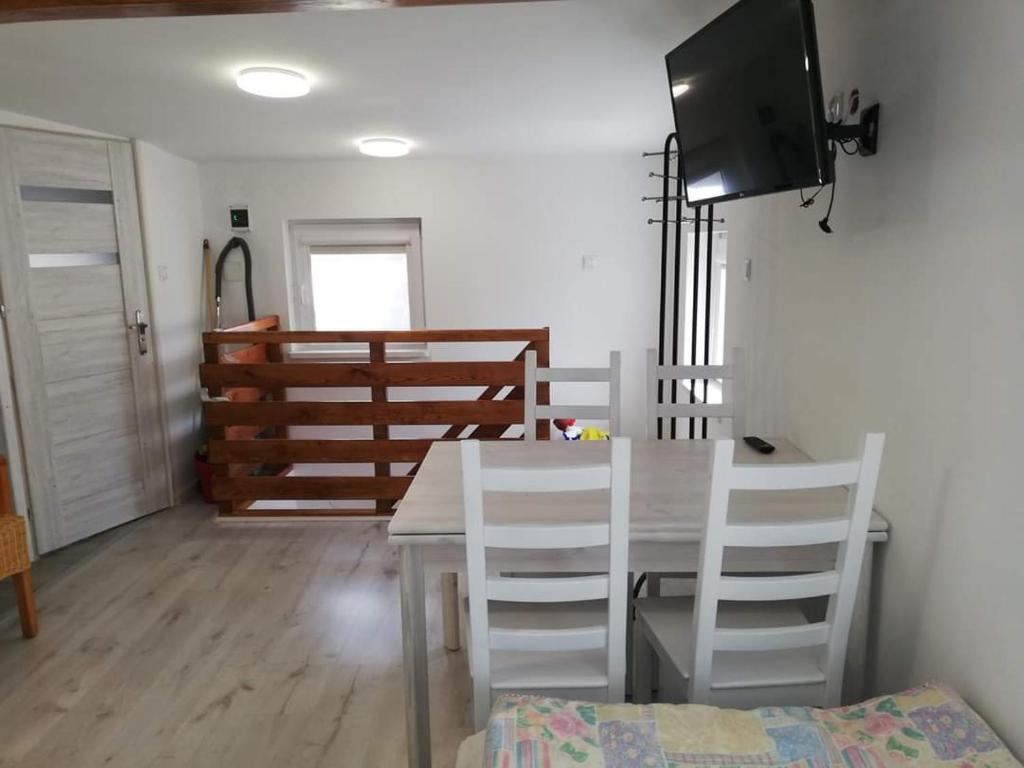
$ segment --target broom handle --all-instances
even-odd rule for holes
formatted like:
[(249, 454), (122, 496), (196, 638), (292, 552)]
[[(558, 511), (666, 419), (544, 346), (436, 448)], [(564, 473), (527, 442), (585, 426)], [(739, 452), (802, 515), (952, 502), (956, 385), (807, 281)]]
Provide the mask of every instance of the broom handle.
[(214, 269), (212, 252), (210, 246), (209, 240), (204, 239), (203, 244), (203, 266), (206, 309), (205, 328), (208, 330), (215, 330), (216, 320), (216, 312), (214, 292)]

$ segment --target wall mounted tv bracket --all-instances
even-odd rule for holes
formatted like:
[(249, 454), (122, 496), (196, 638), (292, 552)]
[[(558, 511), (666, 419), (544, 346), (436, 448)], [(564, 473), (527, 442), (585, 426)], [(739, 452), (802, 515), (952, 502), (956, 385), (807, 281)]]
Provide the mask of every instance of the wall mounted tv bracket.
[(842, 144), (846, 144), (852, 141), (857, 143), (858, 151), (861, 156), (871, 156), (877, 154), (880, 111), (880, 104), (875, 104), (861, 112), (859, 124), (850, 125), (840, 124), (829, 124), (827, 130), (827, 136), (829, 140)]

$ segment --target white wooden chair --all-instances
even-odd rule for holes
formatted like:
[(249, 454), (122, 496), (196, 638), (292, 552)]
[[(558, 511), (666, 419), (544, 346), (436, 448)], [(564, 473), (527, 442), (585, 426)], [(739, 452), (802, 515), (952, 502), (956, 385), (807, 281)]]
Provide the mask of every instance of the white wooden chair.
[[(538, 368), (536, 351), (531, 350), (526, 353), (525, 370), (524, 435), (526, 440), (536, 440), (538, 419), (567, 418), (606, 420), (609, 424), (609, 433), (613, 436), (620, 436), (620, 380), (621, 358), (619, 351), (611, 351), (608, 368)], [(609, 389), (609, 405), (538, 405), (537, 400), (537, 384), (547, 382), (607, 382)]]
[[(746, 708), (768, 705), (802, 705), (834, 707), (840, 704), (846, 652), (884, 443), (882, 434), (868, 434), (858, 459), (840, 462), (781, 465), (735, 465), (733, 440), (715, 442), (708, 518), (702, 542), (696, 598), (647, 598), (636, 600), (634, 693), (639, 701), (650, 701), (652, 650), (687, 682), (689, 703)], [(849, 486), (847, 513), (841, 518), (795, 521), (783, 524), (731, 523), (727, 520), (730, 491), (778, 491), (834, 487)], [(752, 549), (819, 545), (838, 544), (834, 568), (820, 573), (779, 576), (726, 576), (722, 574), (724, 548)], [(794, 601), (828, 596), (828, 607), (824, 620), (810, 623)]]
[[(648, 439), (655, 439), (658, 434), (658, 418), (731, 419), (732, 425), (731, 434), (737, 439), (743, 438), (744, 425), (742, 374), (743, 366), (743, 350), (739, 348), (727, 350), (725, 365), (659, 365), (657, 361), (657, 351), (651, 348), (647, 352), (647, 406), (646, 435)], [(712, 382), (722, 381), (722, 403), (701, 402), (704, 381)], [(663, 389), (662, 401), (667, 401), (669, 388), (673, 382), (683, 382), (679, 398), (687, 402), (658, 402), (659, 384)], [(689, 402), (691, 390), (696, 402)]]
[[(480, 443), (469, 439), (461, 444), (465, 517), (469, 621), (467, 625), (474, 703), (474, 717), (477, 730), (486, 726), (494, 692), (522, 691), (623, 702), (626, 667), (627, 571), (629, 528), (630, 440), (619, 437), (611, 441), (611, 464), (532, 468), (482, 467)], [(609, 515), (606, 521), (570, 524), (489, 523), (484, 519), (485, 493), (547, 493), (604, 490), (609, 491)], [(591, 547), (608, 547), (609, 559), (606, 574), (515, 577), (496, 575), (496, 568), (488, 568), (488, 548), (527, 550), (564, 550)]]
[[(730, 419), (733, 438), (740, 439), (744, 436), (743, 393), (742, 381), (743, 349), (733, 348), (726, 351), (726, 362), (722, 365), (659, 365), (657, 350), (647, 349), (647, 375), (646, 386), (647, 416), (644, 429), (647, 439), (656, 439), (658, 435), (658, 422), (660, 418)], [(692, 596), (695, 587), (694, 574), (649, 572), (643, 575), (649, 597), (661, 595), (662, 579), (670, 578), (679, 583), (676, 589)], [(710, 403), (699, 401), (704, 392), (703, 384), (706, 380), (713, 387), (721, 380), (722, 403)], [(675, 404), (668, 402), (670, 388), (674, 382), (682, 382), (678, 397), (684, 401)], [(668, 436), (670, 432), (669, 424), (664, 424), (663, 435)], [(695, 430), (696, 437), (701, 437), (706, 430)], [(697, 402), (689, 403), (691, 390)], [(663, 402), (659, 403), (659, 388), (661, 388)]]

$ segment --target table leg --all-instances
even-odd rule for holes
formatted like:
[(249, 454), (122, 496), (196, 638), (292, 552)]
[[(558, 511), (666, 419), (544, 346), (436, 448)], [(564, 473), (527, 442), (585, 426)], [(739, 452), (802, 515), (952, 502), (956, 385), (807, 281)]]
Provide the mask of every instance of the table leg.
[(431, 747), (429, 713), (429, 691), (424, 573), (421, 547), (417, 545), (402, 545), (400, 549), (400, 580), (406, 715), (408, 760), (409, 768), (431, 768)]
[(869, 541), (865, 548), (860, 580), (850, 630), (844, 676), (843, 694), (842, 698), (844, 703), (855, 703), (863, 700), (866, 683), (870, 617), (870, 604), (872, 588), (873, 552), (875, 544)]
[(446, 650), (454, 652), (461, 649), (459, 599), (458, 588), (458, 575), (454, 573), (442, 573), (441, 578), (442, 612), (444, 635), (444, 643)]

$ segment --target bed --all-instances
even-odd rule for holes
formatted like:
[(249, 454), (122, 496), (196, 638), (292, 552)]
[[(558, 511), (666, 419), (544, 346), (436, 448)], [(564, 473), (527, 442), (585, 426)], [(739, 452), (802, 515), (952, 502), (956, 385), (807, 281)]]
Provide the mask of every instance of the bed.
[(946, 685), (930, 684), (851, 706), (828, 710), (797, 707), (771, 707), (743, 711), (691, 705), (622, 705), (581, 702), (531, 696), (503, 696), (496, 702), (487, 730), (465, 741), (460, 749), (457, 768), (721, 768), (773, 768), (779, 766), (810, 768), (1022, 768), (1020, 764), (982, 719)]

